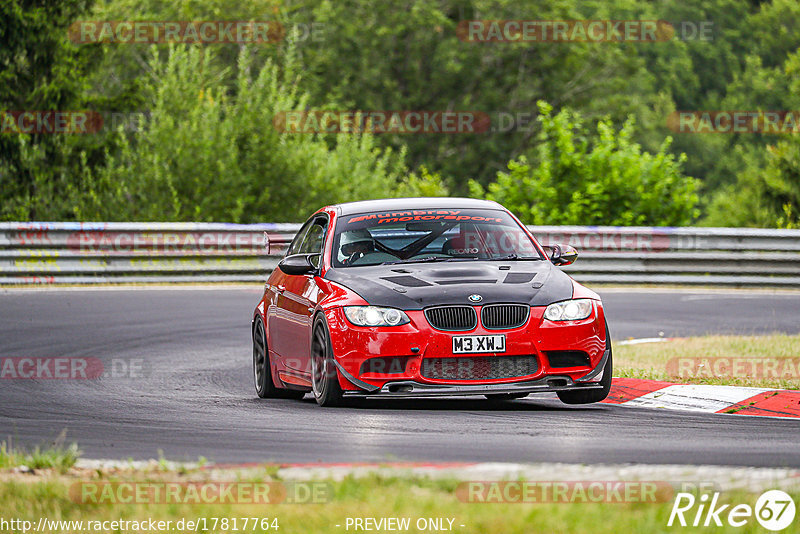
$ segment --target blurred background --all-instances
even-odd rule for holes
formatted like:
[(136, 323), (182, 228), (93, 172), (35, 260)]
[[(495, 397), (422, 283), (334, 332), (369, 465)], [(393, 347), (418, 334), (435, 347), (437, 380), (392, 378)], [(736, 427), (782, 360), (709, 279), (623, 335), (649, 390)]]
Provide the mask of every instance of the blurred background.
[[(697, 133), (674, 128), (677, 112), (800, 111), (800, 4), (794, 0), (535, 0), (280, 1), (188, 0), (35, 1), (3, 0), (0, 4), (0, 110), (4, 110), (0, 140), (0, 221), (107, 221), (296, 222), (323, 204), (388, 196), (453, 195), (498, 199), (528, 224), (797, 227), (800, 208), (800, 137), (791, 121), (778, 132)], [(276, 119), (289, 111), (481, 111), (492, 119), (488, 131), (448, 133), (285, 133)], [(475, 20), (610, 21), (665, 21), (673, 31), (663, 39), (595, 41), (465, 40), (463, 26)], [(102, 29), (102, 21), (269, 21), (281, 30), (270, 42), (152, 42), (158, 39), (117, 39), (77, 32), (88, 21)], [(14, 119), (21, 111), (88, 111), (102, 115), (103, 125), (91, 134), (60, 134), (20, 129)]]

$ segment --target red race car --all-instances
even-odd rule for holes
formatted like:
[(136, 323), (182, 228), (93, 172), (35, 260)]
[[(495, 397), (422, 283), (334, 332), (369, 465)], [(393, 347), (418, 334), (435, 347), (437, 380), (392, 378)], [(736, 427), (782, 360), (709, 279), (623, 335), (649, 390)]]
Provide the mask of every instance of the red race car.
[(269, 278), (252, 322), (254, 382), (259, 397), (299, 398), (310, 391), (321, 406), (337, 405), (351, 397), (409, 397), (483, 395), (490, 399), (515, 399), (539, 392), (555, 392), (565, 404), (601, 402), (609, 393), (612, 375), (612, 347), (601, 301), (598, 295), (577, 283), (555, 266), (571, 264), (578, 254), (571, 246), (553, 245), (549, 254), (511, 213), (495, 202), (455, 198), (407, 198), (346, 203), (322, 208), (308, 219)]

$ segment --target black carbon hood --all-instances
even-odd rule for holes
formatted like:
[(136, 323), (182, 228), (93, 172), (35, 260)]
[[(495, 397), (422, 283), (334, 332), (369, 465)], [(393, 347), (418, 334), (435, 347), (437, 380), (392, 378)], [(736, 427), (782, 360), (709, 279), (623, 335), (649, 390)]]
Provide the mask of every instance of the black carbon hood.
[(467, 298), (475, 293), (482, 297), (480, 305), (496, 303), (516, 303), (534, 306), (543, 306), (573, 297), (572, 279), (548, 261), (536, 261), (484, 262), (476, 261), (460, 263), (435, 263), (427, 264), (415, 263), (392, 265), (333, 268), (327, 271), (324, 278), (342, 285), (355, 292), (371, 305), (392, 307), (407, 310), (417, 310), (436, 305), (473, 304)]

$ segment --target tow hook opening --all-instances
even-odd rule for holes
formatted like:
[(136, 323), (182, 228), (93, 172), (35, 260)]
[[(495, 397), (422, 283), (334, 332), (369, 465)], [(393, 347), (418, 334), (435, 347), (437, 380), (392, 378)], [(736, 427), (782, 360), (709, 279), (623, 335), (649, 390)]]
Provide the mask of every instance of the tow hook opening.
[(568, 385), (567, 380), (564, 378), (552, 378), (554, 379), (549, 379), (547, 382), (548, 386), (553, 387), (563, 387)]

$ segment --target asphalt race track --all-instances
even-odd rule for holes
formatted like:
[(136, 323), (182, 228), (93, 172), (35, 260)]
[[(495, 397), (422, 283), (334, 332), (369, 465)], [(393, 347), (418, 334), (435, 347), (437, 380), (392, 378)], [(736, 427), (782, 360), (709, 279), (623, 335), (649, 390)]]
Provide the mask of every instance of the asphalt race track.
[[(447, 399), (426, 401), (370, 400), (355, 408), (321, 409), (312, 401), (258, 400), (252, 387), (249, 321), (261, 288), (231, 287), (220, 289), (0, 290), (0, 357), (79, 356), (97, 358), (120, 376), (89, 380), (0, 380), (0, 439), (34, 444), (51, 440), (66, 429), (68, 441), (77, 440), (86, 457), (147, 459), (162, 455), (175, 460), (196, 460), (200, 455), (217, 462), (317, 462), (409, 460), (414, 461), (471, 461), (700, 464), (800, 467), (800, 420), (671, 412), (604, 405), (565, 407), (554, 397), (531, 397), (521, 401), (492, 403), (470, 399)], [(800, 293), (682, 291), (674, 290), (602, 290), (614, 339), (718, 333), (800, 332)], [(131, 378), (129, 364), (136, 368)]]

